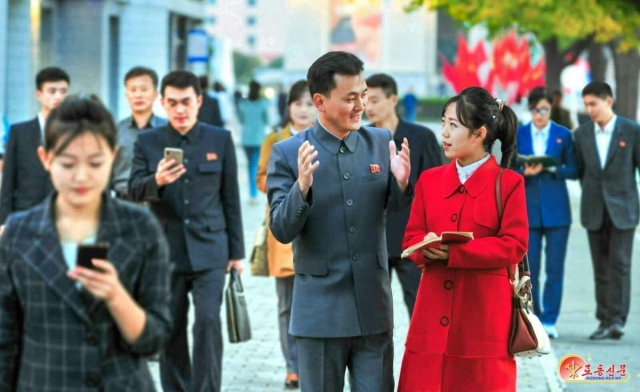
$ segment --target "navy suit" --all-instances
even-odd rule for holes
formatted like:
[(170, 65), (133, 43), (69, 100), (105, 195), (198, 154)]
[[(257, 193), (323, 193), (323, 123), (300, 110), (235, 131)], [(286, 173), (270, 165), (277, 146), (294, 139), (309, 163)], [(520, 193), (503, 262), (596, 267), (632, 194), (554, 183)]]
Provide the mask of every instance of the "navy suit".
[[(408, 222), (411, 208), (409, 206), (399, 211), (387, 211), (386, 233), (389, 264), (389, 270), (395, 269), (402, 286), (404, 300), (410, 317), (412, 314), (421, 277), (422, 270), (411, 261), (400, 257), (402, 252), (401, 245), (405, 229)], [(397, 148), (400, 149), (404, 138), (408, 139), (409, 147), (412, 152), (410, 159), (411, 167), (410, 182), (416, 185), (419, 175), (426, 169), (442, 165), (442, 150), (433, 131), (426, 127), (400, 119), (393, 137)]]
[(42, 145), (42, 131), (37, 117), (27, 122), (16, 124), (11, 126), (9, 141), (5, 151), (0, 200), (0, 224), (4, 224), (9, 214), (13, 212), (25, 210), (41, 203), (53, 190), (49, 174), (43, 167), (37, 154), (38, 147)]
[[(561, 303), (565, 262), (571, 216), (571, 208), (566, 183), (566, 179), (577, 179), (577, 166), (572, 133), (566, 128), (551, 121), (545, 154), (552, 156), (560, 165), (551, 171), (545, 169), (537, 175), (525, 177), (525, 188), (529, 229), (529, 247), (528, 251), (535, 312), (544, 324), (554, 325), (559, 315)], [(532, 123), (519, 127), (517, 135), (517, 148), (519, 154), (534, 155)], [(540, 290), (539, 281), (543, 237), (545, 241), (545, 268), (546, 278), (544, 290)], [(523, 173), (523, 167), (518, 167), (519, 172)], [(543, 292), (542, 302), (538, 299)]]
[[(345, 368), (349, 366), (353, 389), (371, 391), (388, 391), (393, 389), (392, 363), (393, 359), (392, 337), (393, 315), (386, 243), (385, 218), (387, 206), (395, 210), (406, 208), (412, 200), (413, 190), (411, 185), (402, 193), (390, 171), (389, 143), (392, 135), (386, 130), (364, 127), (341, 140), (331, 134), (316, 121), (312, 128), (274, 145), (267, 171), (268, 196), (270, 207), (270, 227), (276, 239), (283, 243), (293, 242), (295, 278), (290, 331), (296, 338), (299, 356), (301, 388), (305, 391), (342, 391)], [(307, 140), (316, 148), (320, 164), (313, 176), (313, 184), (305, 200), (299, 190), (297, 159), (299, 147)]]
[[(146, 201), (163, 226), (171, 249), (171, 257), (176, 267), (172, 283), (172, 310), (175, 322), (174, 332), (161, 357), (161, 374), (164, 391), (220, 391), (222, 344), (220, 325), (220, 308), (225, 279), (225, 269), (231, 259), (244, 259), (244, 248), (235, 149), (230, 132), (207, 124), (198, 123), (183, 136), (169, 125), (142, 132), (138, 136), (135, 146), (129, 186), (130, 197), (136, 201)], [(165, 147), (179, 148), (183, 150), (186, 173), (174, 183), (157, 188), (155, 173)], [(191, 369), (187, 341), (188, 292), (193, 295), (195, 309), (193, 369)]]

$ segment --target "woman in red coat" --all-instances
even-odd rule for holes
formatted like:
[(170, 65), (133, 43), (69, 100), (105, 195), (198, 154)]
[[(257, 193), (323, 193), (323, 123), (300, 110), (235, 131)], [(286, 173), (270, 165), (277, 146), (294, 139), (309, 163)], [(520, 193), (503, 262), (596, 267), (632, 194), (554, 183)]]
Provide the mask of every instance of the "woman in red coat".
[(465, 244), (441, 245), (439, 249), (430, 249), (412, 254), (409, 259), (424, 269), (408, 334), (399, 383), (399, 392), (450, 391), (516, 391), (516, 364), (513, 356), (509, 355), (507, 345), (510, 327), (512, 288), (507, 275), (507, 266), (516, 264), (523, 258), (528, 246), (528, 227), (523, 177), (509, 169), (504, 171), (501, 182), (502, 221), (498, 219), (495, 186), (500, 167), (488, 152), (496, 139), (502, 143), (502, 167), (507, 167), (515, 148), (517, 117), (511, 109), (492, 97), (485, 89), (475, 87), (466, 89), (448, 101), (444, 109), (442, 135), (445, 155), (453, 160), (450, 164), (428, 170), (421, 175), (415, 189), (415, 196), (403, 243), (404, 249), (428, 237), (440, 235), (443, 231), (472, 231), (475, 239)]

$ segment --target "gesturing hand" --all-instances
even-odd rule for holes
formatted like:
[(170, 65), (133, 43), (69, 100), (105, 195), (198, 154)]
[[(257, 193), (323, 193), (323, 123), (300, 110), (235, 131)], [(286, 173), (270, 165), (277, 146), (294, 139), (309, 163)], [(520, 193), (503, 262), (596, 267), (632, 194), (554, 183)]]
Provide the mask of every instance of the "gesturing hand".
[(309, 189), (311, 188), (313, 180), (313, 173), (319, 166), (319, 161), (313, 162), (313, 160), (317, 157), (318, 153), (313, 145), (312, 145), (306, 140), (300, 147), (298, 151), (298, 184), (303, 197), (306, 198)]
[(96, 259), (92, 259), (92, 264), (100, 270), (93, 270), (78, 266), (66, 273), (70, 278), (78, 282), (96, 298), (109, 302), (113, 300), (122, 289), (117, 272), (111, 263), (105, 260)]
[(156, 182), (159, 188), (160, 187), (174, 182), (178, 179), (187, 171), (183, 164), (176, 165), (176, 161), (172, 158), (168, 160), (164, 157), (159, 163), (155, 176)]
[(389, 141), (390, 163), (391, 170), (401, 190), (404, 192), (408, 185), (411, 168), (410, 161), (410, 153), (408, 141), (405, 137), (403, 141), (400, 152), (396, 153), (396, 146), (393, 140)]

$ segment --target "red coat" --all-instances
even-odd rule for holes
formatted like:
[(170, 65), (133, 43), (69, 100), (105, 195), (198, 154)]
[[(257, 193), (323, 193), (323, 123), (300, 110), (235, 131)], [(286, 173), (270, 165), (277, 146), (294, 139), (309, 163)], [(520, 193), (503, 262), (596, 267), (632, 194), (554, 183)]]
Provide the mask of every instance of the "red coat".
[(408, 334), (399, 383), (399, 392), (449, 391), (516, 391), (516, 366), (514, 357), (508, 354), (507, 347), (511, 313), (511, 287), (505, 266), (519, 263), (526, 252), (528, 245), (528, 226), (523, 176), (506, 169), (502, 177), (502, 193), (503, 217), (499, 226), (496, 203), (495, 182), (500, 168), (492, 156), (462, 185), (458, 177), (455, 160), (451, 164), (424, 171), (415, 187), (415, 196), (403, 243), (403, 249), (421, 241), (428, 232), (439, 234), (443, 231), (472, 231), (475, 239), (466, 244), (450, 245), (448, 264), (427, 259), (419, 253), (412, 255), (411, 260), (424, 269)]

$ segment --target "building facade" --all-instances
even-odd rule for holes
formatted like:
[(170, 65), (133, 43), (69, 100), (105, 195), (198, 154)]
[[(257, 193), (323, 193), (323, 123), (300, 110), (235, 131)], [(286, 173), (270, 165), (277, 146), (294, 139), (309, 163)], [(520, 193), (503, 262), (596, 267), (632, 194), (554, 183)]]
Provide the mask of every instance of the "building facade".
[(205, 2), (201, 0), (0, 0), (0, 110), (12, 123), (29, 119), (36, 115), (38, 107), (35, 97), (35, 76), (39, 69), (48, 66), (58, 66), (64, 68), (72, 79), (70, 93), (80, 92), (98, 94), (118, 119), (127, 115), (129, 110), (124, 94), (123, 77), (132, 66), (141, 65), (155, 69), (161, 77), (172, 69), (192, 69), (187, 57), (189, 29), (202, 28)]

